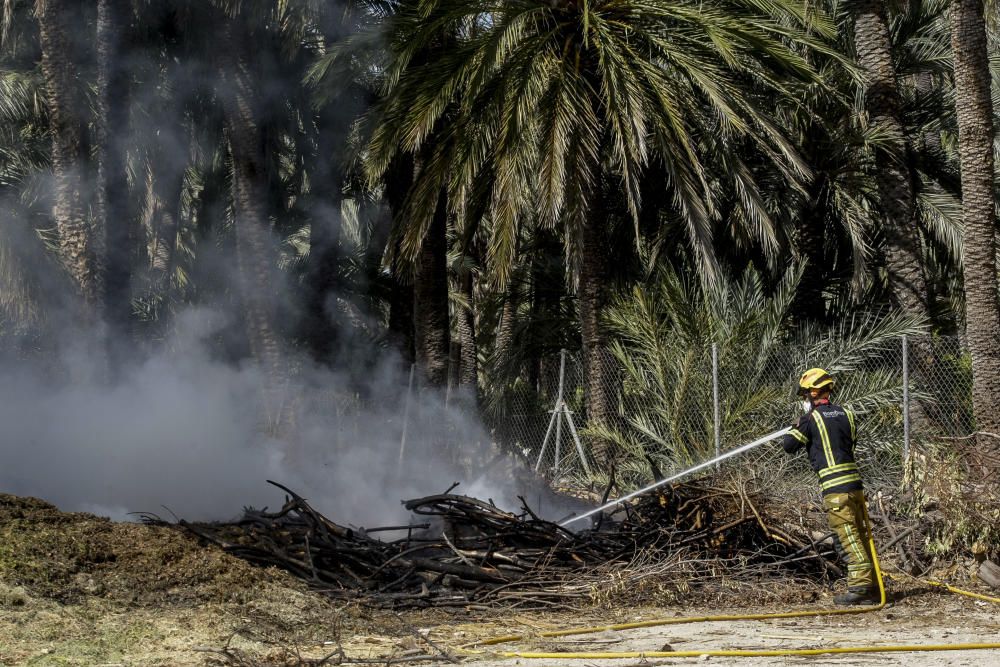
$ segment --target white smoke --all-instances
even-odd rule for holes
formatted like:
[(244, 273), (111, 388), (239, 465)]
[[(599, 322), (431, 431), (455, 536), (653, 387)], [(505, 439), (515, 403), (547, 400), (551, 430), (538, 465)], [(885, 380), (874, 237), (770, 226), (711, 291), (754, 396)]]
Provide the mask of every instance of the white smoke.
[[(335, 307), (327, 314), (340, 324), (338, 371), (321, 366), (291, 348), (284, 351), (292, 366), (285, 398), (293, 419), (275, 432), (270, 426), (262, 398), (267, 379), (247, 355), (231, 239), (215, 237), (189, 243), (186, 269), (201, 304), (165, 308), (157, 325), (142, 330), (140, 352), (123, 339), (129, 361), (109, 379), (102, 361), (110, 333), (102, 329), (79, 331), (71, 285), (44, 248), (35, 227), (51, 208), (52, 183), (44, 173), (32, 180), (39, 195), (29, 210), (13, 187), (0, 191), (0, 251), (25, 287), (22, 302), (31, 303), (37, 317), (26, 329), (44, 334), (16, 342), (0, 311), (0, 492), (41, 497), (67, 510), (85, 510), (123, 520), (133, 511), (172, 512), (186, 519), (225, 519), (237, 516), (244, 505), (280, 505), (283, 494), (264, 482), (270, 478), (300, 493), (337, 522), (371, 526), (407, 520), (399, 500), (443, 491), (456, 481), (465, 483), (456, 491), (493, 499), (502, 507), (517, 508), (519, 494), (533, 488), (535, 503), (544, 502), (532, 477), (501, 458), (476, 413), (436, 392), (414, 391), (407, 397), (407, 369), (391, 348), (374, 348), (368, 331), (345, 322)], [(132, 155), (141, 174), (149, 163), (163, 183), (178, 178), (186, 167), (207, 168), (221, 138), (192, 132), (185, 105), (220, 86), (217, 63), (186, 54), (163, 61), (155, 48), (123, 62), (137, 80), (129, 95), (131, 132), (116, 138), (112, 151)], [(287, 276), (273, 267), (273, 309), (282, 321), (293, 321), (296, 299), (282, 284)], [(305, 211), (313, 224), (333, 223), (340, 210), (315, 192)], [(216, 193), (197, 222), (220, 236), (226, 195)], [(349, 126), (362, 110), (344, 103), (329, 108), (325, 122)], [(289, 81), (261, 74), (260, 91), (285, 103)], [(381, 320), (355, 308), (370, 330), (379, 329)], [(400, 461), (406, 400), (410, 401), (405, 453)], [(146, 269), (139, 266), (132, 279), (141, 293)], [(91, 53), (92, 39), (80, 40), (81, 62)], [(19, 282), (1, 275), (0, 290)], [(329, 175), (317, 173), (317, 190)], [(283, 248), (276, 237), (273, 257)]]
[(317, 508), (344, 522), (370, 526), (407, 519), (400, 500), (442, 491), (467, 470), (477, 478), (475, 488), (462, 489), (513, 507), (520, 489), (512, 482), (505, 488), (483, 477), (481, 467), (494, 452), (479, 421), (443, 405), (440, 396), (412, 392), (405, 452), (400, 456), (407, 389), (391, 351), (368, 375), (365, 400), (342, 374), (312, 366), (300, 372), (297, 390), (289, 390), (289, 400), (309, 402), (297, 411), (287, 439), (278, 440), (266, 435), (267, 419), (261, 401), (265, 379), (254, 363), (230, 363), (213, 356), (211, 341), (226, 321), (214, 311), (192, 308), (178, 315), (172, 336), (155, 353), (125, 369), (113, 384), (101, 381), (83, 344), (63, 354), (64, 372), (42, 374), (36, 362), (9, 365), (0, 372), (0, 461), (0, 491), (42, 497), (67, 510), (91, 511), (121, 520), (132, 511), (161, 511), (161, 505), (187, 519), (219, 519), (235, 517), (243, 505), (280, 505), (283, 493), (265, 484), (270, 478), (309, 498)]

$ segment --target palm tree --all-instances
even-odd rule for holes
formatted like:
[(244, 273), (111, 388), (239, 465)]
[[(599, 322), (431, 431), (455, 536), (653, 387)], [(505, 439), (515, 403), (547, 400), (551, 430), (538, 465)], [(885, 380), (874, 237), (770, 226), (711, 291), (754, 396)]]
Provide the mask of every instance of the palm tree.
[(103, 287), (99, 255), (100, 244), (95, 234), (88, 216), (84, 169), (86, 148), (84, 138), (86, 119), (82, 116), (85, 109), (78, 86), (76, 72), (82, 57), (78, 46), (81, 41), (70, 36), (81, 24), (80, 4), (67, 0), (46, 0), (36, 4), (42, 55), (41, 68), (45, 81), (52, 140), (51, 162), (54, 179), (54, 196), (53, 215), (58, 235), (58, 246), (61, 259), (82, 298), (84, 320), (93, 323), (101, 318), (100, 307)]
[[(414, 174), (421, 166), (422, 155), (400, 154), (389, 162), (378, 181), (360, 185), (355, 178), (359, 151), (356, 123), (376, 98), (383, 85), (386, 43), (382, 24), (399, 8), (396, 0), (353, 0), (333, 10), (320, 5), (320, 11), (330, 15), (316, 20), (318, 28), (325, 33), (325, 45), (308, 72), (306, 83), (314, 90), (318, 115), (330, 117), (333, 128), (327, 150), (320, 153), (319, 160), (328, 164), (311, 168), (351, 182), (358, 196), (381, 199), (387, 210), (376, 238), (381, 246), (372, 250), (384, 255), (387, 278), (384, 298), (387, 308), (388, 338), (406, 364), (419, 362), (426, 384), (441, 386), (446, 380), (448, 362), (446, 358), (450, 335), (448, 327), (447, 268), (447, 226), (434, 225), (435, 232), (419, 250), (408, 254), (401, 253), (398, 229), (403, 226)], [(314, 233), (310, 274), (318, 277), (335, 273), (335, 253), (322, 258), (315, 251), (331, 244)], [(313, 229), (321, 231), (313, 220)], [(437, 199), (431, 204), (436, 211)]]
[[(531, 213), (548, 225), (563, 224), (574, 262), (587, 373), (589, 421), (599, 423), (612, 407), (612, 389), (604, 361), (604, 334), (599, 315), (607, 298), (609, 266), (605, 257), (610, 193), (620, 191), (624, 214), (637, 222), (641, 205), (641, 175), (652, 163), (664, 168), (674, 208), (687, 225), (688, 237), (707, 279), (715, 273), (711, 249), (712, 198), (698, 139), (711, 133), (753, 141), (775, 159), (806, 171), (763, 109), (764, 97), (785, 99), (784, 83), (771, 75), (780, 69), (783, 76), (808, 80), (816, 75), (808, 63), (787, 46), (791, 43), (826, 49), (801, 30), (806, 20), (799, 4), (782, 2), (767, 3), (772, 13), (765, 16), (754, 2), (616, 2), (578, 3), (535, 0), (503, 0), (487, 3), (464, 0), (433, 0), (404, 8), (390, 23), (395, 52), (388, 76), (389, 86), (370, 145), (369, 170), (377, 178), (397, 151), (418, 152), (432, 136), (444, 145), (422, 169), (403, 249), (415, 253), (430, 226), (441, 186), (449, 187), (449, 202), (456, 214), (476, 191), (486, 198), (493, 231), (487, 261), (498, 282), (506, 281), (514, 252), (515, 228)], [(429, 66), (420, 55), (434, 50), (444, 33), (454, 40)], [(814, 29), (829, 34), (830, 27), (817, 18)]]
[(133, 243), (135, 238), (128, 209), (128, 182), (125, 164), (125, 143), (128, 133), (129, 89), (128, 55), (125, 44), (131, 16), (130, 2), (126, 0), (100, 0), (97, 4), (97, 105), (95, 117), (97, 153), (97, 209), (98, 227), (104, 234), (104, 312), (109, 326), (117, 333), (109, 348), (110, 352), (119, 351), (128, 337), (123, 335), (131, 315), (131, 301), (130, 284)]
[(236, 255), (240, 291), (251, 351), (269, 377), (273, 390), (286, 378), (276, 319), (275, 303), (276, 253), (271, 231), (267, 175), (260, 115), (262, 103), (255, 70), (257, 46), (248, 27), (249, 19), (245, 14), (220, 12), (215, 16), (220, 22), (220, 79), (223, 85), (222, 100), (225, 116), (225, 125), (232, 165), (231, 186), (235, 221)]
[(431, 223), (425, 234), (415, 263), (414, 278), (414, 320), (416, 361), (428, 386), (441, 388), (447, 386), (450, 357), (450, 328), (448, 288), (447, 239), (447, 216), (446, 193), (442, 191), (435, 206)]
[[(185, 101), (177, 93), (163, 92), (149, 95), (159, 103), (149, 111), (158, 129), (147, 137), (143, 168), (142, 228), (145, 234), (148, 263), (147, 297), (158, 302), (168, 298), (178, 265), (177, 256), (177, 239), (181, 224), (184, 177), (191, 156), (177, 149), (176, 140), (190, 135), (190, 129), (185, 122)], [(164, 65), (165, 73), (154, 80), (159, 91), (169, 91), (170, 83), (179, 68), (172, 66), (172, 58)]]
[(997, 285), (994, 180), (994, 135), (993, 110), (990, 92), (990, 74), (983, 0), (954, 0), (951, 11), (951, 40), (954, 60), (955, 98), (958, 125), (964, 231), (963, 236), (963, 268), (966, 304), (966, 333), (973, 366), (973, 404), (977, 430), (994, 433), (1000, 432), (1000, 416), (996, 413), (994, 397), (1000, 392), (1000, 304)]
[[(386, 250), (389, 260), (389, 276), (390, 280), (388, 328), (390, 337), (394, 346), (401, 354), (404, 362), (413, 363), (416, 356), (414, 322), (414, 287), (408, 262), (401, 256), (398, 237), (393, 237), (390, 232), (386, 237), (391, 239), (391, 247)], [(389, 165), (384, 180), (384, 194), (390, 217), (389, 221), (390, 231), (398, 226), (403, 219), (406, 197), (412, 185), (414, 168), (412, 156), (401, 155)]]
[(464, 398), (475, 399), (478, 394), (478, 349), (476, 335), (475, 255), (476, 251), (461, 235), (457, 235), (454, 250), (453, 273), (455, 277), (454, 303), (455, 337), (453, 344), (457, 358), (457, 384)]
[[(52, 140), (48, 126), (45, 83), (37, 63), (37, 38), (32, 29), (36, 23), (30, 6), (23, 4), (11, 7), (0, 19), (0, 125), (4, 129), (0, 134), (0, 215), (4, 222), (0, 231), (0, 328), (5, 336), (35, 334), (46, 315), (43, 286), (51, 283), (48, 277), (61, 270), (32, 224), (32, 220), (45, 219), (52, 215), (39, 198), (30, 194), (35, 177), (48, 171)], [(55, 282), (59, 289), (65, 286), (60, 282)]]
[[(288, 14), (296, 19), (299, 27), (286, 36), (285, 40), (301, 40), (301, 58), (307, 54), (305, 88), (310, 94), (312, 108), (299, 109), (312, 146), (313, 153), (304, 157), (310, 184), (303, 208), (309, 220), (309, 254), (303, 277), (303, 338), (315, 357), (333, 363), (339, 329), (329, 310), (329, 303), (335, 293), (344, 292), (342, 233), (340, 217), (336, 213), (350, 189), (356, 175), (352, 136), (356, 121), (370, 105), (375, 95), (376, 74), (373, 65), (380, 49), (368, 39), (380, 10), (378, 1), (359, 0), (334, 6), (329, 3), (300, 3), (296, 9), (289, 5)], [(291, 97), (297, 83), (292, 79), (288, 84)]]
[(879, 191), (881, 208), (887, 220), (883, 228), (886, 239), (886, 265), (891, 293), (897, 306), (905, 313), (929, 319), (928, 291), (915, 215), (916, 207), (911, 149), (902, 118), (902, 103), (892, 51), (892, 43), (885, 3), (878, 0), (862, 0), (854, 5), (855, 22), (854, 39), (858, 62), (862, 69), (866, 96), (866, 106), (872, 128), (880, 135), (876, 154), (875, 173)]
[(459, 385), (474, 398), (478, 392), (478, 350), (476, 341), (475, 306), (475, 290), (474, 275), (472, 269), (466, 268), (460, 276), (460, 292), (465, 302), (458, 314), (458, 321), (457, 330), (460, 348), (460, 362)]

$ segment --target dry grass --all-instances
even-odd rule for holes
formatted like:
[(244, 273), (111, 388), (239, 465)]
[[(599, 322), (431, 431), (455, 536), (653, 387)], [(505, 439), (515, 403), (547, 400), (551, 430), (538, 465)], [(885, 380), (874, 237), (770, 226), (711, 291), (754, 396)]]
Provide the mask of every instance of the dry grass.
[[(915, 491), (912, 512), (921, 517), (927, 525), (926, 547), (929, 553), (939, 558), (950, 560), (972, 557), (978, 560), (1000, 558), (1000, 453), (975, 441), (963, 438), (933, 443), (914, 457), (910, 480)], [(986, 444), (994, 443), (991, 437)]]

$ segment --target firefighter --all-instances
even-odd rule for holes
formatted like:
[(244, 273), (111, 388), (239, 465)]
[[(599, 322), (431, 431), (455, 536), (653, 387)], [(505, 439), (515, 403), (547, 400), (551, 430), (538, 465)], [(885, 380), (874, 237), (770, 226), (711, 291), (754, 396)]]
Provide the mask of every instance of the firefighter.
[(862, 480), (854, 456), (856, 436), (855, 416), (851, 411), (831, 402), (834, 380), (824, 369), (814, 368), (805, 372), (800, 379), (798, 393), (802, 398), (805, 413), (782, 439), (782, 446), (790, 455), (805, 447), (812, 468), (817, 472), (830, 527), (835, 534), (836, 550), (847, 565), (848, 591), (834, 598), (839, 605), (862, 605), (879, 603), (872, 558), (869, 548), (870, 538)]

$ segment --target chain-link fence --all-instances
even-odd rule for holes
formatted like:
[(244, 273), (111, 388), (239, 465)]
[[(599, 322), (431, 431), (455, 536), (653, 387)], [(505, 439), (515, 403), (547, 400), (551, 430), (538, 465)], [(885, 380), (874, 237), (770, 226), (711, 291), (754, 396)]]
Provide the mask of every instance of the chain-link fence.
[[(971, 364), (960, 339), (943, 337), (891, 337), (861, 344), (849, 339), (806, 345), (774, 345), (767, 341), (752, 341), (736, 346), (707, 345), (666, 355), (614, 346), (601, 356), (613, 379), (603, 396), (611, 403), (602, 424), (588, 419), (588, 406), (594, 407), (593, 387), (587, 387), (584, 356), (566, 351), (540, 361), (532, 378), (520, 378), (508, 393), (504, 413), (494, 422), (493, 437), (504, 446), (524, 454), (536, 469), (555, 480), (605, 484), (613, 468), (618, 484), (631, 485), (682, 469), (792, 423), (802, 411), (794, 392), (800, 375), (806, 368), (823, 367), (834, 373), (838, 383), (836, 400), (857, 413), (859, 430), (858, 460), (867, 481), (876, 486), (894, 486), (902, 479), (904, 463), (914, 448), (933, 440), (965, 437), (973, 431), (971, 407)], [(767, 446), (755, 455), (768, 475), (809, 475), (802, 456), (787, 460), (767, 455)]]

